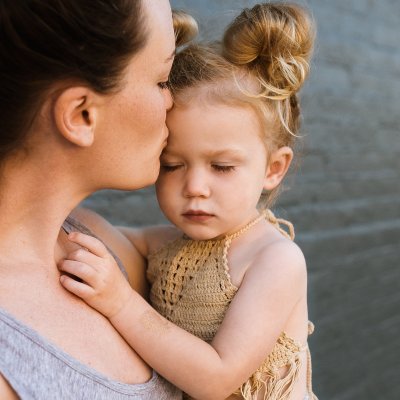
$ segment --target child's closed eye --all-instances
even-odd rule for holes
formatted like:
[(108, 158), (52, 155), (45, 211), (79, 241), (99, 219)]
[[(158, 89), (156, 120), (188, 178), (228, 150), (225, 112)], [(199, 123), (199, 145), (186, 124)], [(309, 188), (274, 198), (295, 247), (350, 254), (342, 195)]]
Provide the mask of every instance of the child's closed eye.
[(177, 170), (183, 166), (181, 165), (173, 165), (175, 166), (162, 165), (161, 167), (164, 172), (172, 172)]
[(216, 165), (212, 165), (212, 168), (217, 171), (220, 172), (230, 172), (236, 169), (234, 166)]

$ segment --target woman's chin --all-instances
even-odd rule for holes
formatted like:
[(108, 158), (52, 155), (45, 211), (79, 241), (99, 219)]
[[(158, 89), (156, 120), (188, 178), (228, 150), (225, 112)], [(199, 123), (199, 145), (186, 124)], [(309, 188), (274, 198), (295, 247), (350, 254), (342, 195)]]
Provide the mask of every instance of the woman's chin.
[(131, 190), (135, 190), (150, 186), (154, 184), (158, 178), (160, 170), (160, 164), (158, 158), (157, 161), (154, 165), (150, 166), (149, 165), (147, 169), (142, 170), (140, 176), (136, 171), (134, 176), (135, 177), (131, 179), (131, 183), (134, 184), (135, 182), (136, 189), (129, 189)]
[(115, 182), (107, 187), (107, 189), (111, 189), (125, 191), (133, 191), (141, 189), (152, 185), (156, 182), (159, 172), (158, 168), (157, 171), (153, 173), (146, 172), (139, 176), (138, 177), (137, 173), (131, 175), (129, 181), (121, 182)]

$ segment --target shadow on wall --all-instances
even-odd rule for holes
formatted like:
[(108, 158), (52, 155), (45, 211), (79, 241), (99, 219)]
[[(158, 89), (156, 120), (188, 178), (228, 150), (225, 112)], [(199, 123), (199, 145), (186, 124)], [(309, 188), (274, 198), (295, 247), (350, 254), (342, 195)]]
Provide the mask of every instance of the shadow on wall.
[[(309, 298), (310, 318), (316, 325), (315, 333), (310, 337), (314, 374), (313, 378), (314, 390), (320, 399), (339, 400), (400, 399), (400, 311), (400, 105), (400, 3), (392, 0), (311, 0), (307, 2), (318, 23), (317, 49), (309, 81), (301, 95), (305, 120), (302, 131), (307, 134), (302, 164), (296, 172), (292, 188), (279, 198), (275, 208), (277, 215), (293, 221), (297, 234), (296, 240), (305, 253), (309, 271)], [(153, 187), (130, 193), (103, 191), (93, 195), (82, 203), (116, 224), (127, 225), (142, 225), (168, 222), (158, 208)], [(174, 8), (189, 11), (201, 22), (201, 29), (208, 29), (208, 37), (218, 35), (224, 25), (243, 7), (251, 7), (255, 1), (178, 1), (171, 1)]]

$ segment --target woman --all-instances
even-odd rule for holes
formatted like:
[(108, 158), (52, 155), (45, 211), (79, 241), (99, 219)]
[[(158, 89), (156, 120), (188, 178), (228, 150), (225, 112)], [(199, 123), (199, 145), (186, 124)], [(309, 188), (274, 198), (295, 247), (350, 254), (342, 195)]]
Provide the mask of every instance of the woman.
[(73, 250), (66, 233), (72, 230), (88, 231), (80, 222), (87, 223), (118, 255), (134, 288), (141, 293), (146, 293), (143, 265), (137, 252), (121, 234), (96, 214), (79, 211), (75, 215), (80, 221), (68, 217), (72, 209), (92, 192), (105, 188), (133, 190), (153, 183), (158, 175), (160, 153), (165, 145), (168, 132), (165, 126), (166, 110), (173, 105), (166, 83), (173, 59), (175, 44), (170, 7), (167, 0), (108, 1), (104, 0), (41, 0), (22, 1), (0, 0), (0, 174), (0, 398), (5, 399), (75, 399), (80, 398), (101, 399), (171, 399), (180, 398), (180, 391), (157, 375), (127, 344), (104, 317), (62, 288), (57, 263)]

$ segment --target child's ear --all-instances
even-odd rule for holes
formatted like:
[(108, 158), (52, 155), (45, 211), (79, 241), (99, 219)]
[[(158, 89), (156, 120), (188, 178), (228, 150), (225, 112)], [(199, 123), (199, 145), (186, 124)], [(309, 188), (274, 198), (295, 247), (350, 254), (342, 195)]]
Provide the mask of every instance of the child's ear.
[(272, 190), (278, 186), (282, 180), (286, 173), (288, 169), (293, 158), (293, 152), (291, 148), (287, 147), (282, 147), (270, 155), (269, 165), (267, 168), (263, 188), (266, 190)]
[(65, 139), (74, 144), (81, 147), (88, 147), (92, 145), (94, 138), (94, 132), (97, 121), (97, 108), (95, 105), (96, 94), (90, 89), (86, 87), (72, 87), (65, 90), (56, 98), (53, 109), (55, 122), (59, 132)]

